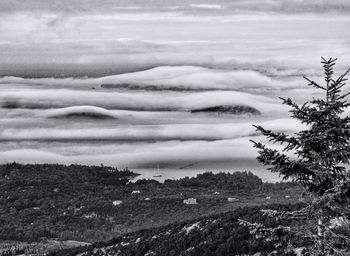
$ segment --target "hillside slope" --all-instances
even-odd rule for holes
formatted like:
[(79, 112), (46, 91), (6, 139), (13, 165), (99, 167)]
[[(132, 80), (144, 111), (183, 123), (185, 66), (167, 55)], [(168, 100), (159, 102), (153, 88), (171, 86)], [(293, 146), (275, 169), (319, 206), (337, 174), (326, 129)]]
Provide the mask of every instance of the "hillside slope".
[(238, 219), (242, 218), (246, 220), (261, 222), (270, 225), (275, 225), (277, 222), (261, 215), (260, 209), (264, 208), (277, 209), (295, 209), (300, 208), (303, 204), (285, 205), (275, 205), (277, 204), (263, 207), (250, 207), (240, 208), (234, 211), (197, 219), (192, 221), (174, 224), (158, 228), (144, 230), (128, 234), (111, 240), (107, 242), (96, 243), (90, 246), (60, 251), (51, 254), (51, 256), (69, 256), (78, 254), (82, 256), (108, 256), (112, 255), (125, 256), (148, 256), (152, 255), (165, 256), (169, 255), (208, 256), (244, 255), (248, 254), (250, 255), (259, 252), (270, 252), (275, 249), (273, 243), (262, 242), (251, 237), (247, 228), (239, 225)]

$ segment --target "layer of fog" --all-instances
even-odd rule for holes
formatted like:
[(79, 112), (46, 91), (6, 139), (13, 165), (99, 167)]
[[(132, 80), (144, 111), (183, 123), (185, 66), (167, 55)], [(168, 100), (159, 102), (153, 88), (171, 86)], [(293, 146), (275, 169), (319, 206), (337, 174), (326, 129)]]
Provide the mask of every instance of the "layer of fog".
[(60, 88), (67, 86), (79, 86), (87, 88), (92, 86), (99, 87), (104, 84), (115, 84), (118, 89), (118, 85), (127, 84), (142, 88), (147, 88), (147, 86), (152, 86), (159, 89), (166, 89), (185, 90), (183, 89), (202, 90), (224, 89), (231, 90), (246, 90), (252, 88), (277, 88), (281, 87), (288, 88), (298, 87), (300, 84), (294, 81), (282, 81), (252, 70), (236, 70), (218, 69), (195, 66), (161, 66), (137, 72), (127, 73), (117, 75), (98, 78), (79, 78), (67, 78), (63, 79), (53, 78), (48, 78), (26, 79), (18, 77), (4, 77), (0, 78), (0, 84), (23, 85), (35, 85), (54, 86)]
[(138, 92), (111, 92), (61, 89), (56, 89), (45, 90), (39, 89), (37, 90), (10, 90), (2, 91), (0, 98), (0, 105), (5, 106), (8, 104), (13, 104), (23, 108), (40, 108), (69, 107), (75, 105), (91, 105), (113, 109), (136, 110), (173, 110), (188, 111), (201, 108), (224, 105), (233, 106), (239, 105), (252, 107), (267, 115), (274, 115), (282, 113), (286, 113), (287, 107), (277, 107), (278, 101), (267, 97), (240, 92), (230, 91), (221, 91), (189, 93)]
[[(135, 125), (131, 126), (127, 125), (119, 126), (115, 128), (105, 128), (101, 127), (91, 128), (87, 127), (83, 128), (73, 128), (69, 127), (69, 129), (49, 127), (50, 128), (38, 128), (6, 129), (0, 132), (0, 141), (14, 141), (35, 140), (58, 141), (62, 140), (71, 141), (79, 140), (86, 141), (90, 140), (103, 141), (133, 141), (137, 142), (144, 141), (150, 141), (177, 140), (181, 141), (186, 140), (200, 140), (204, 141), (234, 139), (249, 136), (257, 136), (258, 134), (250, 122), (243, 122), (239, 123), (213, 124), (178, 124), (156, 125)], [(279, 119), (263, 122), (257, 122), (256, 125), (262, 125), (267, 129), (273, 130), (279, 132), (283, 132), (292, 133), (304, 128), (299, 122), (292, 119)]]
[[(187, 164), (200, 162), (203, 164), (213, 162), (221, 162), (221, 166), (227, 164), (226, 169), (233, 169), (235, 168), (231, 161), (239, 161), (243, 159), (252, 160), (258, 155), (247, 137), (235, 139), (212, 141), (172, 141), (151, 143), (121, 144), (95, 144), (80, 146), (66, 144), (50, 144), (50, 148), (40, 149), (40, 144), (37, 149), (31, 148), (25, 148), (10, 150), (4, 152), (0, 152), (1, 163), (16, 161), (24, 163), (63, 163), (68, 164), (72, 163), (91, 164), (97, 165), (102, 164), (122, 167), (139, 168), (156, 167), (158, 163), (164, 168), (179, 168)], [(263, 138), (254, 138), (258, 140)]]

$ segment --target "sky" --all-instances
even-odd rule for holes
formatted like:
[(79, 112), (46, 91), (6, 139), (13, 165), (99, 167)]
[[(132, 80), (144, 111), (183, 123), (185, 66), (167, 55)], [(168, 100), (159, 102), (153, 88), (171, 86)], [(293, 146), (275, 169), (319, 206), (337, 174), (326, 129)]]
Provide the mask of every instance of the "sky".
[(316, 65), (321, 55), (340, 57), (345, 66), (349, 59), (350, 21), (350, 1), (330, 0), (238, 0), (234, 1), (222, 0), (209, 1), (205, 0), (154, 0), (148, 1), (104, 0), (100, 1), (94, 0), (1, 0), (0, 5), (0, 75), (37, 76), (73, 76), (77, 75), (100, 76), (146, 69), (162, 65), (192, 65), (231, 68), (271, 63), (277, 68), (283, 68), (290, 61), (292, 66), (298, 66), (303, 69)]

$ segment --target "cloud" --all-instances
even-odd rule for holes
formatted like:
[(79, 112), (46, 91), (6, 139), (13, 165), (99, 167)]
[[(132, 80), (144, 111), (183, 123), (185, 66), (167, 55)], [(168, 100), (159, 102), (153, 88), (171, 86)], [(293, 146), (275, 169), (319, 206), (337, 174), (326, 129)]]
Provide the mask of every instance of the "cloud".
[(75, 106), (71, 107), (63, 108), (58, 109), (50, 110), (45, 113), (45, 117), (52, 118), (58, 118), (77, 117), (83, 117), (95, 119), (110, 118), (116, 118), (116, 116), (110, 111), (103, 108), (101, 108), (93, 106)]
[[(179, 2), (180, 9), (168, 11), (165, 7), (174, 5), (174, 1), (152, 1), (153, 5), (142, 1), (137, 2), (140, 8), (125, 10), (119, 7), (128, 7), (127, 1), (73, 1), (66, 5), (64, 0), (51, 2), (37, 0), (19, 1), (15, 0), (0, 2), (0, 36), (0, 75), (23, 73), (27, 74), (31, 70), (43, 73), (45, 69), (60, 74), (72, 73), (74, 69), (79, 74), (94, 74), (108, 70), (108, 74), (119, 73), (125, 70), (133, 71), (163, 65), (194, 65), (207, 67), (234, 68), (254, 67), (263, 70), (272, 69), (282, 71), (291, 69), (299, 72), (311, 69), (317, 65), (320, 55), (341, 56), (345, 64), (350, 61), (349, 44), (349, 16), (340, 12), (346, 12), (348, 3), (344, 2), (316, 1), (264, 1), (257, 3), (253, 1), (219, 1), (220, 9), (212, 9), (190, 7), (191, 4), (200, 5), (209, 5), (208, 1)], [(341, 13), (319, 13), (322, 8)], [(300, 13), (296, 10), (289, 13), (283, 10), (292, 10), (300, 5)], [(276, 11), (272, 14), (267, 6), (275, 6)], [(191, 9), (196, 9), (197, 13), (191, 13)]]
[(259, 73), (249, 70), (219, 70), (193, 66), (161, 66), (149, 70), (112, 76), (106, 77), (99, 79), (101, 84), (113, 84), (109, 86), (111, 88), (114, 83), (118, 89), (118, 84), (128, 84), (142, 88), (153, 87), (160, 89), (174, 89), (179, 90), (183, 89), (196, 90), (248, 90), (254, 88), (273, 88), (275, 89), (283, 86), (288, 87), (299, 86), (294, 83), (277, 81)]
[(23, 89), (21, 90), (3, 90), (0, 96), (0, 102), (2, 106), (13, 105), (24, 108), (53, 108), (68, 107), (76, 105), (91, 105), (111, 109), (138, 110), (159, 110), (186, 111), (217, 106), (248, 106), (257, 110), (267, 115), (275, 115), (278, 113), (286, 113), (287, 107), (276, 107), (279, 105), (278, 101), (265, 97), (242, 92), (232, 91), (220, 91), (192, 93), (179, 93), (175, 92), (169, 93), (156, 92), (152, 91), (148, 92), (115, 92), (95, 91), (81, 90), (53, 89), (45, 90), (41, 89), (33, 90)]
[[(4, 129), (0, 134), (0, 140), (5, 141), (23, 141), (27, 140), (48, 141), (101, 141), (105, 140), (106, 142), (117, 141), (133, 142), (152, 141), (156, 142), (176, 140), (181, 141), (207, 141), (236, 139), (251, 136), (257, 136), (258, 134), (252, 124), (252, 122), (242, 122), (244, 123), (196, 124), (168, 124), (148, 125), (120, 126), (116, 128), (62, 128), (56, 128)], [(277, 132), (295, 133), (299, 130), (307, 128), (298, 121), (291, 119), (276, 119), (271, 121), (257, 122), (256, 124), (261, 125), (267, 129), (273, 130)]]
[(344, 0), (235, 0), (237, 1), (223, 0), (215, 1), (215, 4), (208, 0), (194, 0), (190, 1), (182, 0), (165, 0), (143, 1), (132, 2), (124, 0), (115, 1), (107, 0), (71, 0), (68, 5), (65, 0), (51, 0), (50, 2), (43, 0), (28, 0), (24, 1), (18, 0), (1, 0), (1, 6), (3, 11), (31, 11), (36, 10), (56, 12), (78, 12), (82, 13), (93, 12), (109, 12), (119, 10), (129, 11), (142, 10), (157, 10), (161, 11), (168, 10), (186, 10), (197, 9), (194, 11), (198, 12), (202, 9), (222, 9), (236, 11), (267, 11), (290, 12), (329, 12), (333, 11), (342, 12), (346, 12), (350, 10), (350, 5), (348, 1)]
[[(77, 154), (72, 152), (72, 148), (66, 144), (62, 147), (55, 148), (55, 144), (51, 144), (51, 149), (40, 150), (40, 148), (34, 149), (25, 148), (0, 152), (1, 163), (10, 162), (14, 161), (24, 163), (74, 163), (99, 165), (101, 163), (112, 166), (136, 168), (141, 167), (154, 167), (158, 163), (169, 168), (195, 162), (202, 162), (206, 163), (224, 161), (230, 162), (245, 159), (252, 160), (258, 155), (247, 138), (238, 138), (240, 139), (214, 141), (210, 142), (206, 141), (186, 141), (182, 142), (176, 141), (140, 144), (114, 145), (109, 145), (80, 148), (80, 150), (86, 150), (85, 152), (81, 151)], [(74, 147), (75, 152), (80, 147)], [(62, 151), (59, 153), (55, 150)]]

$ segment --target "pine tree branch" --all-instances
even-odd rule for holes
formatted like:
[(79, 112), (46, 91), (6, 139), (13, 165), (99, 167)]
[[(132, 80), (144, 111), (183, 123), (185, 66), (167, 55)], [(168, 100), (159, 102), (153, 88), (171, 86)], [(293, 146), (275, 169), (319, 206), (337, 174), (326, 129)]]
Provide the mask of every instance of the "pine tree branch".
[(330, 244), (331, 247), (334, 247), (334, 244), (338, 243), (342, 243), (342, 244), (347, 246), (347, 248), (350, 248), (350, 238), (344, 235), (338, 234), (334, 232), (334, 231), (327, 227), (326, 226), (327, 235), (327, 239)]
[(327, 60), (325, 58), (321, 57), (322, 61), (321, 62), (323, 65), (324, 69), (325, 79), (327, 86), (327, 92), (328, 94), (328, 89), (330, 81), (332, 80), (332, 76), (334, 72), (333, 71), (333, 66), (334, 66), (337, 59), (333, 59), (331, 58)]
[(258, 161), (268, 167), (269, 171), (280, 173), (283, 177), (285, 179), (291, 178), (296, 181), (301, 182), (305, 182), (305, 184), (312, 180), (310, 177), (314, 177), (315, 174), (307, 163), (304, 163), (298, 160), (292, 160), (284, 154), (283, 154), (276, 150), (269, 148), (262, 144), (258, 142), (251, 140), (254, 144), (254, 147), (258, 149), (259, 156), (257, 158)]
[(253, 125), (253, 127), (255, 127), (257, 131), (259, 131), (272, 142), (274, 143), (287, 144), (283, 151), (288, 151), (299, 147), (300, 145), (299, 141), (294, 137), (289, 136), (284, 133), (280, 132), (272, 132), (274, 131), (264, 129), (262, 126), (257, 125)]
[(281, 97), (278, 98), (282, 100), (282, 104), (288, 105), (289, 106), (295, 109), (300, 110), (300, 107), (289, 98), (285, 99)]
[(314, 81), (310, 79), (305, 76), (302, 77), (309, 82), (308, 85), (309, 86), (315, 87), (316, 88), (321, 89), (326, 91), (327, 89), (324, 87), (320, 85)]
[(349, 68), (341, 75), (335, 80), (331, 80), (329, 87), (329, 94), (332, 100), (335, 100), (345, 98), (346, 95), (339, 95), (340, 91), (341, 93), (342, 86), (343, 88), (346, 84), (345, 82), (349, 79), (345, 78), (348, 73), (350, 72), (350, 68)]

